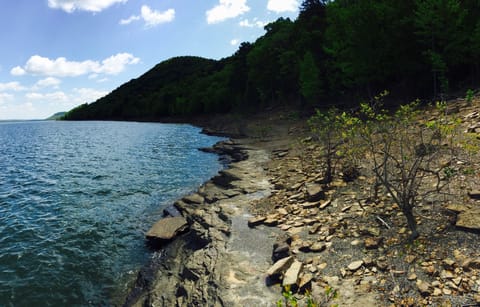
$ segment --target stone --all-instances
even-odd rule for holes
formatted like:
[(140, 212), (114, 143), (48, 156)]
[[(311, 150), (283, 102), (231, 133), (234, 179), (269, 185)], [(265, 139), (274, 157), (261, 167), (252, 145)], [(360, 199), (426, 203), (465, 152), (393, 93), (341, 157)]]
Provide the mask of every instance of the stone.
[(448, 258), (447, 258), (442, 261), (443, 266), (448, 269), (452, 269), (455, 263), (455, 260)]
[(306, 184), (306, 189), (308, 200), (308, 201), (313, 202), (319, 201), (325, 197), (325, 193), (324, 193), (322, 185), (314, 183), (310, 183)]
[(253, 217), (248, 220), (248, 227), (252, 228), (262, 224), (266, 219), (266, 217), (264, 216), (259, 216), (257, 217)]
[(300, 206), (304, 209), (311, 209), (319, 206), (319, 202), (308, 202), (300, 204)]
[(290, 266), (293, 263), (294, 259), (292, 256), (288, 256), (290, 257), (283, 258), (274, 263), (266, 272), (267, 276), (269, 276), (281, 274), (287, 270)]
[(228, 170), (224, 170), (220, 171), (218, 175), (212, 178), (212, 182), (218, 186), (222, 187), (223, 188), (230, 188), (232, 187), (231, 182), (241, 180), (238, 176), (233, 169), (226, 169)]
[(188, 228), (188, 224), (187, 220), (183, 217), (168, 217), (163, 219), (162, 219), (155, 223), (152, 227), (146, 234), (147, 239), (171, 240), (179, 234), (187, 230)]
[(376, 264), (378, 268), (379, 269), (383, 271), (387, 270), (389, 265), (388, 266), (388, 262), (385, 260), (378, 260), (376, 263)]
[(322, 204), (321, 204), (319, 208), (322, 210), (324, 209), (331, 204), (331, 200), (327, 200), (327, 201)]
[(412, 281), (417, 279), (417, 275), (414, 273), (412, 273), (408, 275), (407, 278), (409, 281)]
[(286, 243), (281, 243), (283, 244), (275, 245), (274, 244), (274, 249), (272, 255), (272, 259), (273, 261), (277, 261), (283, 258), (285, 258), (289, 256), (290, 254), (290, 246)]
[(347, 268), (351, 271), (356, 271), (364, 264), (363, 260), (357, 260), (359, 261), (355, 261), (349, 264)]
[(377, 249), (383, 240), (383, 238), (381, 237), (367, 237), (364, 242), (366, 250), (367, 249)]
[(416, 284), (417, 288), (422, 296), (427, 296), (431, 294), (431, 287), (429, 283), (421, 280), (417, 280)]
[(480, 230), (480, 209), (476, 209), (478, 210), (472, 210), (460, 212), (457, 216), (456, 226), (458, 227), (471, 229), (476, 230)]
[(473, 199), (480, 200), (480, 190), (474, 190), (476, 191), (472, 191), (468, 192), (468, 196)]
[(326, 245), (324, 243), (318, 242), (313, 244), (309, 247), (309, 250), (312, 252), (321, 252), (325, 250), (326, 249)]
[(446, 270), (442, 270), (440, 274), (440, 277), (443, 279), (452, 279), (454, 278), (454, 274), (450, 271)]
[(480, 294), (476, 294), (475, 296), (474, 294), (474, 299), (477, 304), (480, 304)]
[(433, 296), (438, 296), (442, 295), (442, 290), (438, 288), (434, 288), (433, 292)]
[(303, 266), (303, 263), (295, 259), (285, 273), (284, 276), (282, 284), (284, 286), (292, 285), (297, 284), (300, 272)]
[(306, 273), (301, 276), (299, 281), (298, 283), (298, 287), (301, 289), (310, 284), (313, 279), (313, 275), (309, 273)]
[(189, 195), (185, 197), (182, 199), (185, 203), (190, 204), (201, 204), (206, 200), (202, 196), (196, 193)]

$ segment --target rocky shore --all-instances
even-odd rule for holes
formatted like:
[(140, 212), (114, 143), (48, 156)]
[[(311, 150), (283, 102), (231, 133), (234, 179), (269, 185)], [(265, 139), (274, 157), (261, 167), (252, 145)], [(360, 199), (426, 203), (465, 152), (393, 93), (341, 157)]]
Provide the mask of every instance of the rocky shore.
[[(364, 168), (357, 180), (345, 181), (340, 172), (329, 185), (322, 179), (321, 146), (310, 138), (304, 120), (293, 119), (283, 113), (250, 119), (247, 125), (234, 128), (251, 138), (226, 142), (206, 151), (219, 153), (230, 167), (205, 184), (195, 193), (177, 201), (169, 213), (178, 223), (178, 228), (162, 227), (168, 232), (149, 242), (162, 245), (149, 265), (140, 272), (135, 287), (126, 301), (127, 306), (274, 306), (280, 300), (285, 303), (282, 293), (283, 286), (288, 286), (302, 307), (311, 299), (321, 306), (476, 306), (480, 303), (480, 254), (478, 208), (480, 195), (478, 191), (480, 159), (478, 151), (467, 158), (459, 155), (454, 171), (462, 174), (449, 188), (449, 196), (440, 195), (418, 205), (415, 213), (421, 237), (411, 242), (404, 217), (388, 195), (372, 200), (373, 176)], [(460, 105), (463, 130), (479, 134), (474, 128), (480, 123), (477, 103), (472, 106)]]
[(154, 228), (147, 235), (153, 248), (159, 248), (149, 265), (140, 272), (134, 288), (128, 297), (124, 306), (270, 306), (278, 297), (278, 289), (269, 289), (265, 284), (264, 273), (270, 265), (271, 248), (279, 231), (273, 230), (252, 230), (247, 227), (247, 221), (251, 216), (248, 210), (252, 202), (270, 195), (271, 186), (262, 165), (268, 160), (268, 153), (262, 149), (227, 140), (206, 151), (218, 153), (221, 158), (230, 161), (230, 166), (206, 183), (195, 193), (187, 196), (175, 203), (173, 208), (167, 210), (171, 216), (159, 222), (157, 233)]

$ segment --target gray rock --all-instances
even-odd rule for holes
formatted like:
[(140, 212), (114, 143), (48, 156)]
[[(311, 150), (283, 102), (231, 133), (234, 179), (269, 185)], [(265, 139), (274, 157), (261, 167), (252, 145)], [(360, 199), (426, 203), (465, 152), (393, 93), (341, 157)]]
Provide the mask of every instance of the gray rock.
[(303, 266), (303, 263), (297, 260), (294, 260), (293, 262), (286, 272), (285, 272), (282, 285), (284, 286), (296, 284), (298, 280), (300, 272)]
[(186, 219), (182, 217), (169, 217), (162, 219), (155, 223), (152, 227), (146, 234), (146, 238), (148, 239), (171, 240), (179, 234), (183, 232), (188, 229), (188, 223)]
[(201, 204), (204, 202), (204, 198), (200, 195), (196, 193), (189, 195), (183, 198), (183, 201), (188, 204)]
[(272, 267), (271, 267), (267, 270), (266, 274), (269, 276), (280, 274), (286, 271), (290, 266), (294, 260), (295, 259), (291, 256), (278, 260)]

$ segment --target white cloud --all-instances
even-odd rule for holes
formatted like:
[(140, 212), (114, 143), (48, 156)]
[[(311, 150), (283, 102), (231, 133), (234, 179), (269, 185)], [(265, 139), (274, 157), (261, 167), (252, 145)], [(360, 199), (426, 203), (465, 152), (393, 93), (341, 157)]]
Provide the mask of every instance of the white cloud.
[(127, 19), (121, 19), (120, 22), (121, 25), (127, 25), (133, 22), (134, 21), (140, 20), (142, 18), (139, 16), (133, 15)]
[(98, 74), (102, 73), (110, 75), (116, 75), (120, 73), (124, 70), (126, 65), (134, 65), (139, 63), (141, 60), (128, 53), (121, 53), (110, 57), (102, 61), (102, 65), (96, 70), (94, 72)]
[(4, 83), (0, 83), (0, 92), (9, 91), (21, 91), (26, 90), (26, 88), (16, 81), (12, 82)]
[(25, 74), (26, 73), (24, 69), (18, 66), (15, 67), (11, 69), (11, 74), (15, 76), (21, 76)]
[(75, 98), (72, 100), (77, 104), (79, 104), (87, 102), (89, 103), (97, 100), (102, 97), (106, 96), (109, 92), (107, 91), (98, 90), (89, 88), (74, 88), (73, 91)]
[(65, 102), (70, 101), (68, 97), (65, 93), (61, 91), (56, 91), (58, 92), (47, 93), (45, 94), (33, 92), (32, 93), (28, 93), (24, 96), (29, 100), (39, 100), (51, 102)]
[(144, 5), (143, 5), (141, 9), (141, 15), (145, 22), (147, 27), (150, 27), (158, 25), (163, 23), (167, 23), (173, 21), (175, 17), (175, 11), (174, 9), (170, 9), (166, 11), (163, 12), (151, 10), (148, 6)]
[(239, 24), (242, 27), (247, 27), (251, 28), (255, 27), (262, 28), (269, 23), (261, 21), (260, 21), (256, 18), (252, 21), (250, 21), (247, 19), (240, 21)]
[(239, 40), (237, 39), (232, 39), (230, 42), (231, 45), (234, 46), (238, 45), (239, 44)]
[(64, 10), (66, 12), (71, 13), (77, 10), (95, 12), (99, 12), (117, 3), (125, 3), (129, 0), (48, 0), (48, 6), (51, 8)]
[(251, 9), (247, 5), (247, 0), (219, 0), (219, 4), (214, 7), (206, 12), (207, 22), (209, 24), (213, 24), (221, 22), (231, 18), (234, 18), (247, 12)]
[(57, 87), (61, 84), (61, 80), (58, 79), (53, 77), (47, 77), (47, 78), (39, 80), (35, 85), (34, 88), (43, 88), (48, 87), (59, 88)]
[(131, 15), (128, 19), (124, 19), (120, 20), (120, 25), (126, 25), (131, 23), (142, 19), (145, 23), (145, 27), (153, 27), (165, 23), (172, 22), (175, 18), (175, 9), (169, 9), (165, 11), (161, 11), (153, 10), (147, 5), (143, 5), (141, 8), (140, 16), (136, 15)]
[(0, 93), (0, 105), (4, 104), (9, 101), (13, 100), (14, 96), (12, 94), (4, 93)]
[(269, 0), (267, 5), (267, 9), (276, 13), (280, 13), (289, 11), (290, 12), (294, 12), (298, 10), (299, 5), (300, 5), (298, 0)]
[(27, 62), (23, 68), (18, 67), (17, 71), (23, 69), (25, 73), (33, 75), (40, 75), (54, 77), (75, 77), (87, 74), (104, 74), (115, 75), (125, 70), (127, 65), (133, 65), (139, 63), (140, 59), (128, 53), (120, 53), (106, 59), (101, 62), (90, 60), (80, 62), (74, 61), (68, 61), (66, 58), (62, 57), (52, 60), (48, 58), (37, 55), (32, 56)]

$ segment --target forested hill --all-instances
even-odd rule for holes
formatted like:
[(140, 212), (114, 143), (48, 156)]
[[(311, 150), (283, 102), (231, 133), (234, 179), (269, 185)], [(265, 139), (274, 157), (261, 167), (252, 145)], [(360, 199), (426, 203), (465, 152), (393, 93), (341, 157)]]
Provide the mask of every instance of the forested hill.
[(185, 115), (238, 111), (253, 111), (269, 106), (280, 104), (310, 105), (317, 106), (338, 102), (346, 97), (353, 98), (370, 97), (383, 90), (388, 89), (394, 97), (411, 98), (423, 97), (436, 98), (447, 95), (451, 91), (477, 86), (480, 76), (480, 0), (404, 0), (400, 1), (382, 0), (338, 0), (332, 1), (306, 0), (301, 3), (299, 17), (294, 21), (282, 18), (265, 26), (266, 34), (252, 43), (242, 43), (235, 54), (219, 61), (193, 57), (178, 57), (162, 62), (139, 78), (132, 80), (95, 102), (77, 107), (66, 114), (65, 119), (98, 119), (153, 120), (168, 116)]

